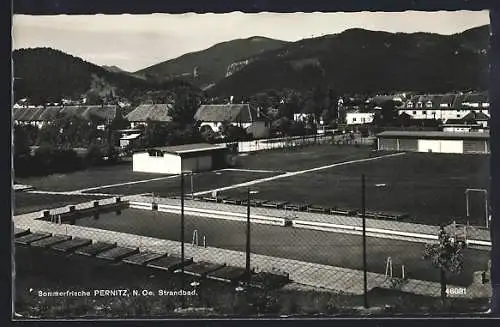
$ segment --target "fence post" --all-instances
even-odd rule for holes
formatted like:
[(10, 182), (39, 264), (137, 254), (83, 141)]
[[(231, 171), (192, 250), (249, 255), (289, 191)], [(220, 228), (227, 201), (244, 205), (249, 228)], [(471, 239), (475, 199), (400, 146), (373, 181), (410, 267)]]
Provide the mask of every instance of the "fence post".
[[(185, 191), (184, 178), (184, 172), (181, 172), (181, 204), (181, 288), (184, 289), (184, 258), (185, 260), (184, 253), (184, 200)], [(184, 306), (184, 297), (181, 297), (181, 304), (183, 308)]]
[(368, 289), (367, 280), (367, 268), (366, 245), (366, 220), (365, 213), (366, 195), (365, 176), (366, 175), (362, 174), (362, 195), (361, 193), (362, 199), (362, 214), (363, 236), (363, 266), (364, 288), (364, 307), (368, 309), (368, 298), (367, 291), (368, 293), (367, 287)]

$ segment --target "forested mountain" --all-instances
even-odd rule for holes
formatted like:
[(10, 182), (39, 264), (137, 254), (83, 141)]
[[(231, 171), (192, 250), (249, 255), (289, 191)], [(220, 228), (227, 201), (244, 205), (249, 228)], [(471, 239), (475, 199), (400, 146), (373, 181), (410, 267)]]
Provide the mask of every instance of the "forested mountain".
[(39, 104), (49, 102), (59, 102), (63, 98), (79, 99), (83, 95), (96, 102), (96, 99), (124, 97), (128, 99), (138, 98), (150, 92), (163, 92), (186, 82), (174, 81), (159, 83), (135, 77), (123, 72), (112, 72), (106, 69), (60, 51), (49, 48), (35, 48), (33, 49), (21, 49), (13, 52), (14, 83), (14, 95), (15, 101), (28, 97), (33, 104)]
[(198, 87), (206, 89), (209, 96), (224, 97), (232, 96), (244, 97), (271, 90), (286, 90), (306, 91), (320, 87), (326, 87), (338, 93), (380, 93), (401, 90), (420, 92), (441, 92), (475, 90), (482, 90), (488, 87), (489, 26), (483, 26), (450, 36), (425, 33), (391, 33), (351, 29), (338, 34), (292, 42), (287, 42), (260, 37), (255, 37), (224, 42), (202, 51), (187, 54), (134, 73), (124, 72), (116, 67), (101, 67), (54, 49), (46, 48), (24, 49), (14, 51), (15, 100), (27, 97), (34, 103), (57, 102), (62, 98), (77, 98), (83, 95), (91, 99), (116, 98), (124, 97), (139, 102), (151, 97), (163, 102), (169, 90), (183, 84), (199, 91)]
[(110, 66), (104, 65), (101, 67), (110, 72), (119, 73), (129, 73), (114, 65)]
[(489, 26), (483, 26), (450, 36), (425, 33), (406, 34), (369, 31), (360, 29), (351, 29), (338, 34), (303, 40), (285, 45), (279, 49), (265, 52), (255, 57), (253, 61), (237, 72), (222, 80), (210, 89), (210, 93), (222, 96), (242, 96), (273, 89), (288, 89), (305, 90), (321, 85), (328, 85), (341, 92), (379, 93), (397, 90), (410, 90), (420, 92), (441, 92), (459, 90), (485, 89), (488, 85), (488, 68)]
[(233, 40), (217, 44), (205, 50), (186, 54), (174, 59), (163, 62), (136, 72), (134, 74), (140, 76), (144, 76), (151, 79), (161, 80), (181, 77), (202, 88), (212, 85), (221, 79), (225, 77), (227, 73), (245, 65), (245, 60), (270, 50), (279, 49), (288, 42), (262, 37), (252, 37), (250, 38)]

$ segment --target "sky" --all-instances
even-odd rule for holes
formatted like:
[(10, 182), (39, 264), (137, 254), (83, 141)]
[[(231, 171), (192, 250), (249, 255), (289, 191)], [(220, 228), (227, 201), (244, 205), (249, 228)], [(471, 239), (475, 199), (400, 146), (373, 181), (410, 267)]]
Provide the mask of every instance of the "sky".
[(14, 49), (40, 47), (49, 47), (60, 50), (98, 65), (115, 65), (125, 70), (133, 72), (190, 52), (202, 50), (221, 42), (254, 36), (261, 36), (289, 41), (296, 41), (301, 39), (339, 33), (350, 28), (360, 28), (379, 31), (412, 33), (417, 32), (429, 32), (448, 35), (490, 23), (488, 11), (424, 12), (408, 11), (399, 13), (373, 12), (341, 13), (266, 13), (249, 14), (238, 12), (223, 14), (198, 14), (194, 13), (180, 14), (122, 15), (65, 15), (43, 16), (15, 15), (13, 19), (12, 40)]

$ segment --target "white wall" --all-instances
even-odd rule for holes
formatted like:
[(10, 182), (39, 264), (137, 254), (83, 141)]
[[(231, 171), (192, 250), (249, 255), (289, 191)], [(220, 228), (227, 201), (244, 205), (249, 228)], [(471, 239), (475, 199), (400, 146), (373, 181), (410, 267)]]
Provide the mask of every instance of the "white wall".
[(434, 140), (418, 139), (418, 152), (429, 152), (430, 149), (434, 153), (463, 153), (463, 140)]
[(349, 112), (347, 113), (346, 114), (346, 124), (349, 125), (364, 124), (373, 123), (374, 113), (365, 113)]
[(441, 152), (444, 153), (463, 153), (463, 141), (461, 140), (441, 140)]
[(421, 152), (435, 152), (439, 153), (441, 151), (440, 146), (440, 141), (438, 140), (418, 140), (418, 151)]
[[(452, 119), (461, 119), (472, 111), (467, 109), (462, 110), (458, 110), (444, 109), (445, 110), (418, 108), (406, 108), (397, 111), (399, 115), (405, 113), (409, 115), (414, 119), (439, 119), (443, 120)], [(477, 109), (473, 108), (475, 112), (481, 112), (489, 116), (489, 109), (485, 108)]]
[(449, 127), (444, 127), (443, 130), (445, 132), (469, 132), (471, 131), (471, 127), (455, 127), (447, 126)]
[(182, 170), (181, 163), (181, 157), (177, 155), (171, 154), (166, 154), (162, 157), (157, 157), (151, 156), (146, 152), (141, 152), (133, 155), (133, 171), (136, 172), (159, 173), (168, 174), (180, 174)]
[[(209, 126), (214, 132), (220, 132), (220, 130), (222, 126), (222, 122), (202, 122), (200, 125), (200, 129), (205, 126)], [(232, 122), (234, 123), (230, 123), (230, 125), (239, 127), (240, 126), (245, 129), (252, 125), (252, 123), (242, 123)]]

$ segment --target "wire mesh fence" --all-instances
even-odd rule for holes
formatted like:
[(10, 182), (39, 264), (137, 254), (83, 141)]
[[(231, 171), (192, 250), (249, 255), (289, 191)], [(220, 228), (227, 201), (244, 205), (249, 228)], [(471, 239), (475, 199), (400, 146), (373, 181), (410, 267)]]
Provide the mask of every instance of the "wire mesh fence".
[(245, 153), (257, 151), (274, 150), (278, 149), (289, 150), (300, 149), (304, 147), (318, 145), (324, 145), (329, 144), (334, 145), (373, 145), (374, 139), (373, 137), (363, 137), (359, 134), (351, 133), (345, 134), (336, 134), (328, 135), (322, 134), (299, 136), (291, 136), (278, 138), (239, 142), (232, 142), (228, 144), (237, 148), (238, 152)]
[[(125, 194), (119, 198), (111, 198), (42, 213), (32, 213), (15, 217), (15, 227), (36, 232), (70, 236), (74, 239), (84, 239), (113, 245), (118, 261), (143, 253), (143, 257), (133, 259), (149, 269), (165, 272), (165, 285), (192, 290), (196, 288), (201, 296), (191, 298), (181, 306), (217, 307), (217, 313), (249, 313), (290, 314), (310, 312), (332, 313), (359, 307), (378, 307), (399, 312), (430, 310), (478, 310), (471, 303), (486, 305), (491, 296), (489, 211), (487, 182), (488, 172), (483, 171), (485, 158), (479, 156), (441, 157), (429, 154), (406, 154), (294, 174), (271, 174), (243, 171), (236, 173), (228, 171), (189, 173), (174, 178), (126, 186), (126, 191), (109, 188), (108, 192)], [(314, 309), (307, 307), (305, 299), (316, 302)], [(274, 168), (259, 159), (260, 168)], [(468, 189), (483, 189), (470, 195)], [(286, 167), (289, 162), (280, 162), (277, 166)], [(310, 162), (314, 154), (306, 152)]]

